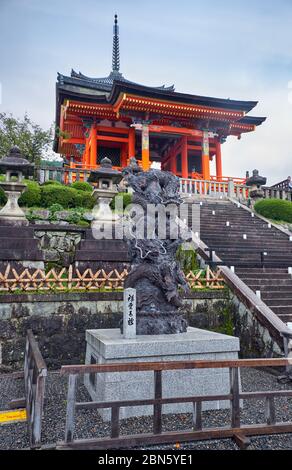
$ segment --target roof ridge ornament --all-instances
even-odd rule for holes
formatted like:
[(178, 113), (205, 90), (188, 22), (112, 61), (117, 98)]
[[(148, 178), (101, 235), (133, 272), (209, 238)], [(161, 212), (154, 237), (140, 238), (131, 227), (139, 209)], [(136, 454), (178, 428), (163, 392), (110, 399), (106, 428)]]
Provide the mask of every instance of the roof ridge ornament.
[(113, 43), (112, 64), (112, 72), (119, 72), (120, 66), (120, 62), (119, 41), (119, 31), (118, 20), (118, 16), (116, 13), (114, 18), (113, 35)]

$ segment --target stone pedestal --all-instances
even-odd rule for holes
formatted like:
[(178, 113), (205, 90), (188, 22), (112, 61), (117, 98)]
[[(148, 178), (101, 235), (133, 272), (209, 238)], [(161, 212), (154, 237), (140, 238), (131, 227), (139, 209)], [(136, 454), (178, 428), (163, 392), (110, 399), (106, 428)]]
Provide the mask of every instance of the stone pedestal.
[(5, 225), (21, 226), (30, 224), (26, 218), (25, 214), (18, 204), (18, 200), (26, 188), (26, 184), (7, 182), (1, 184), (2, 189), (4, 190), (8, 200), (6, 204), (0, 211), (0, 224)]
[[(140, 336), (135, 339), (124, 339), (119, 329), (90, 330), (86, 331), (87, 348), (86, 353), (86, 364), (103, 364), (110, 363), (139, 362), (207, 360), (238, 359), (239, 343), (238, 338), (189, 327), (187, 333), (172, 335)], [(113, 373), (87, 374), (84, 379), (85, 385), (93, 401), (108, 401), (142, 399), (150, 399), (154, 397), (154, 372), (133, 372)], [(195, 370), (163, 371), (163, 397), (169, 397), (228, 394), (230, 390), (228, 369), (199, 369)], [(152, 415), (153, 411), (153, 406), (121, 408), (120, 415), (121, 419), (135, 416)], [(193, 412), (193, 404), (172, 404), (163, 406), (163, 414)], [(230, 408), (229, 401), (214, 401), (203, 404), (203, 410)], [(110, 419), (111, 412), (108, 408), (100, 411), (102, 418), (106, 421)]]

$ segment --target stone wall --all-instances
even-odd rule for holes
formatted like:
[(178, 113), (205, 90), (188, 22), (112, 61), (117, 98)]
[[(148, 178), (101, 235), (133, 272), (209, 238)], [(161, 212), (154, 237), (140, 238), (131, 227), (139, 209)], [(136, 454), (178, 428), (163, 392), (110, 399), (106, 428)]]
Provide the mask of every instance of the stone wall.
[[(76, 363), (83, 363), (85, 356), (85, 329), (118, 328), (122, 317), (122, 293), (99, 292), (97, 293), (36, 294), (0, 295), (0, 369), (10, 368), (15, 369), (22, 367), (26, 330), (32, 329), (38, 340), (43, 355), (49, 367), (58, 368), (61, 364)], [(191, 298), (185, 300), (190, 306), (188, 319), (191, 326), (231, 334), (229, 320), (226, 324), (226, 311), (229, 307), (228, 295), (226, 291), (193, 293)]]
[[(96, 292), (92, 293), (24, 294), (15, 295), (4, 294), (0, 295), (0, 371), (21, 368), (23, 361), (26, 330), (32, 329), (37, 338), (43, 355), (50, 368), (59, 368), (61, 364), (83, 363), (85, 358), (85, 329), (118, 328), (122, 317), (122, 292)], [(190, 326), (215, 331), (240, 338), (241, 349), (240, 353), (241, 357), (277, 357), (282, 355), (282, 346), (271, 335), (268, 329), (261, 325), (247, 307), (234, 295), (225, 289), (224, 291), (205, 291), (193, 293), (185, 301), (189, 306), (188, 319)]]
[(80, 242), (82, 237), (80, 233), (68, 230), (69, 231), (59, 231), (39, 230), (35, 230), (34, 235), (39, 241), (39, 246), (43, 253), (45, 262), (51, 262), (56, 263), (62, 266), (68, 266), (74, 262), (76, 249), (77, 246)]
[(241, 356), (244, 357), (254, 358), (263, 357), (283, 357), (283, 341), (277, 341), (275, 337), (273, 337), (268, 329), (262, 325), (246, 306), (232, 293), (230, 300), (233, 306), (234, 332), (236, 336), (240, 337), (241, 341)]

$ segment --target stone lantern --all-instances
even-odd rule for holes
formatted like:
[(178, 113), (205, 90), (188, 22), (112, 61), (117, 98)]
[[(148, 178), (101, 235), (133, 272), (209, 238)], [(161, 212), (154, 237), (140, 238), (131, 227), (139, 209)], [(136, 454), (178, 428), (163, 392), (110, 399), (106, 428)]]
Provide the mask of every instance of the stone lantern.
[(264, 197), (264, 193), (262, 189), (262, 185), (263, 186), (267, 183), (267, 178), (260, 176), (258, 170), (253, 170), (253, 172), (252, 176), (247, 179), (246, 182), (246, 186), (250, 187), (249, 197), (251, 201), (251, 204), (253, 207), (257, 200), (261, 199)]
[(92, 228), (99, 228), (107, 224), (111, 224), (117, 221), (120, 218), (115, 214), (113, 214), (111, 209), (110, 204), (116, 194), (118, 194), (117, 186), (123, 177), (121, 172), (113, 169), (111, 160), (105, 157), (101, 162), (100, 168), (91, 171), (88, 182), (95, 184), (95, 188), (92, 194), (96, 202), (95, 206), (92, 213), (93, 217)]
[[(22, 156), (20, 150), (17, 146), (13, 146), (8, 155), (0, 160), (0, 170), (4, 171), (6, 175), (6, 182), (0, 182), (0, 186), (4, 191), (8, 199), (6, 204), (0, 212), (0, 223), (4, 225), (28, 225), (29, 223), (26, 218), (24, 213), (18, 204), (18, 200), (21, 195), (26, 189), (26, 184), (23, 183), (23, 177), (33, 175), (33, 171), (34, 165)], [(17, 179), (13, 181), (13, 177)]]

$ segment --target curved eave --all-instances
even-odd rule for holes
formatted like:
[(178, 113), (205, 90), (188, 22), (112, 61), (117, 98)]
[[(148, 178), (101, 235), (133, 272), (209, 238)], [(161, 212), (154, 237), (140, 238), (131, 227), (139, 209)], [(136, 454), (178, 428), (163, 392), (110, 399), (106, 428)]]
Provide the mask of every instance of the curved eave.
[(115, 81), (111, 92), (107, 100), (113, 105), (117, 101), (121, 93), (147, 97), (152, 98), (187, 104), (213, 107), (246, 112), (246, 113), (252, 110), (258, 103), (257, 101), (241, 101), (217, 98), (193, 95), (175, 92), (170, 92), (166, 90), (160, 90), (138, 85), (132, 85), (119, 81)]
[(259, 126), (265, 122), (267, 118), (265, 117), (259, 117), (249, 116), (245, 116), (245, 117), (239, 120), (238, 122), (241, 124), (245, 124), (250, 125)]
[[(112, 72), (109, 76), (105, 77), (97, 78), (93, 78), (87, 77), (81, 73), (77, 74), (73, 69), (70, 77), (58, 73), (57, 78), (59, 85), (70, 85), (100, 91), (105, 91), (108, 93), (110, 93), (114, 85), (115, 81), (133, 86), (137, 86), (144, 87), (141, 85), (124, 78), (122, 74), (116, 74)], [(174, 85), (168, 86), (162, 85), (155, 87), (149, 87), (150, 89), (157, 90), (165, 90), (169, 92), (174, 92)]]

